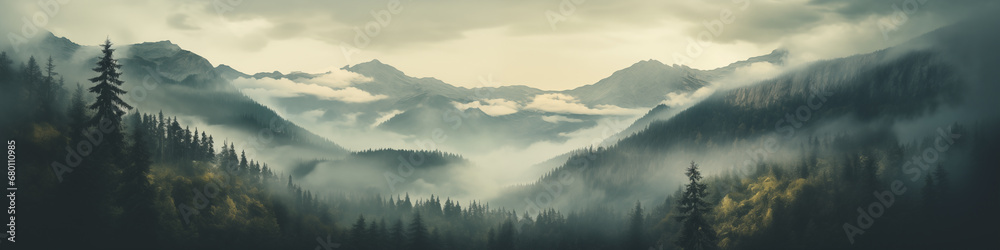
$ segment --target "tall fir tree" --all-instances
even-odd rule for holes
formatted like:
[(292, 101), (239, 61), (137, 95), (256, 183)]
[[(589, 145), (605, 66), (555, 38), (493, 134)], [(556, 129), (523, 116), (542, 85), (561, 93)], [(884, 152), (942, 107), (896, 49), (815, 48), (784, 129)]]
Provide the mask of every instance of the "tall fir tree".
[(90, 119), (87, 114), (86, 105), (83, 99), (84, 94), (82, 85), (77, 82), (77, 87), (73, 94), (68, 110), (69, 122), (69, 140), (74, 143), (79, 141), (83, 138), (84, 130), (88, 127), (87, 125)]
[(707, 184), (700, 183), (702, 177), (698, 169), (698, 165), (692, 162), (685, 174), (688, 176), (690, 182), (687, 185), (678, 204), (678, 209), (682, 215), (678, 217), (682, 224), (681, 232), (676, 244), (682, 248), (688, 250), (694, 250), (713, 249), (717, 248), (717, 236), (715, 231), (707, 221), (705, 217), (711, 208), (710, 204), (703, 199), (707, 196)]
[(431, 249), (430, 242), (429, 233), (419, 212), (414, 214), (411, 224), (410, 223), (409, 236), (410, 240), (409, 245), (409, 249), (414, 250), (427, 250)]
[(392, 228), (390, 232), (391, 248), (394, 249), (405, 249), (406, 245), (408, 241), (404, 224), (402, 219), (397, 219)]
[(123, 116), (127, 110), (133, 107), (123, 101), (119, 96), (128, 93), (120, 88), (124, 82), (120, 78), (121, 74), (118, 70), (122, 67), (113, 56), (115, 49), (111, 48), (112, 44), (109, 39), (102, 46), (102, 55), (97, 63), (97, 67), (92, 70), (98, 72), (98, 76), (88, 80), (96, 84), (88, 90), (97, 94), (97, 99), (89, 108), (97, 111), (91, 121), (91, 125), (99, 126), (102, 119), (106, 119), (116, 129), (120, 127)]
[(625, 249), (638, 250), (645, 249), (646, 245), (644, 241), (644, 231), (645, 233), (643, 214), (644, 213), (640, 202), (638, 200), (635, 205), (635, 206), (629, 214), (628, 226), (624, 243)]
[(515, 231), (512, 220), (508, 219), (508, 220), (501, 224), (499, 232), (496, 237), (496, 250), (511, 250), (515, 249)]
[(54, 122), (58, 116), (56, 105), (56, 97), (60, 87), (57, 83), (57, 79), (56, 77), (54, 61), (50, 55), (47, 61), (45, 69), (45, 75), (39, 83), (38, 89), (39, 107), (41, 117), (43, 121)]
[(21, 68), (21, 75), (19, 80), (22, 84), (20, 88), (15, 88), (15, 91), (20, 92), (19, 97), (22, 99), (16, 103), (19, 105), (25, 108), (16, 108), (15, 111), (28, 111), (27, 117), (36, 118), (42, 116), (43, 112), (40, 110), (41, 104), (41, 94), (44, 88), (44, 77), (40, 68), (33, 55), (31, 56), (26, 64)]
[(352, 228), (350, 232), (350, 249), (363, 250), (368, 249), (367, 242), (368, 244), (368, 232), (366, 228), (367, 224), (365, 219), (363, 215), (359, 215), (359, 216)]
[(155, 230), (158, 226), (157, 220), (158, 216), (155, 210), (155, 202), (156, 198), (154, 188), (151, 184), (148, 176), (152, 162), (149, 150), (149, 135), (146, 126), (142, 121), (137, 112), (132, 120), (133, 140), (128, 154), (130, 165), (125, 167), (122, 172), (119, 200), (122, 204), (122, 220), (124, 224), (121, 234), (126, 246), (131, 247), (147, 245), (156, 245), (156, 234)]

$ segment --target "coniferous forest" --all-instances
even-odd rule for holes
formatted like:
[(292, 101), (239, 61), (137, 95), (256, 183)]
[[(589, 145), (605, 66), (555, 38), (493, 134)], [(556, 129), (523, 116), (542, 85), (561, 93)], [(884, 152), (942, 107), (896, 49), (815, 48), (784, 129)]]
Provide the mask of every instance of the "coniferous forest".
[[(247, 74), (225, 64), (217, 64), (172, 42), (113, 43), (120, 37), (107, 35), (99, 45), (80, 45), (24, 18), (38, 33), (12, 32), (0, 45), (0, 138), (7, 142), (6, 234), (0, 249), (343, 249), (355, 250), (701, 249), (993, 249), (1000, 222), (1000, 170), (994, 153), (1000, 149), (1000, 112), (996, 108), (1000, 35), (984, 32), (1000, 19), (959, 7), (925, 10), (942, 19), (921, 20), (905, 8), (887, 15), (903, 15), (935, 25), (907, 28), (897, 21), (888, 31), (878, 12), (868, 15), (886, 37), (882, 46), (865, 39), (837, 54), (809, 55), (815, 49), (793, 39), (772, 41), (736, 30), (716, 38), (712, 24), (735, 29), (782, 25), (751, 19), (731, 27), (726, 18), (696, 23), (718, 40), (703, 48), (729, 48), (728, 38), (762, 48), (785, 43), (771, 52), (715, 67), (645, 60), (602, 76), (598, 82), (567, 89), (545, 85), (493, 84), (493, 76), (475, 78), (481, 85), (453, 85), (419, 72), (424, 62), (411, 63), (392, 56), (396, 28), (414, 27), (400, 13), (431, 17), (424, 9), (391, 3), (368, 12), (374, 20), (352, 31), (353, 39), (386, 40), (385, 45), (342, 47), (349, 64), (318, 73), (276, 71)], [(598, 17), (615, 4), (564, 1), (557, 11), (545, 14), (553, 34), (587, 32), (571, 26)], [(251, 17), (225, 14), (241, 9), (297, 7), (229, 3), (215, 10), (223, 21), (241, 20), (231, 32), (267, 25), (269, 39), (289, 39), (307, 28), (296, 23), (274, 24)], [(496, 38), (493, 30), (448, 34), (445, 27), (476, 24), (470, 21), (439, 26), (440, 34), (404, 35), (417, 39)], [(812, 3), (857, 22), (859, 4), (849, 0), (851, 8)], [(184, 32), (202, 32), (183, 15), (172, 15), (167, 23)], [(377, 60), (351, 63), (350, 56), (375, 57), (399, 59), (399, 69)], [(511, 24), (509, 33), (537, 37), (532, 29)], [(968, 1), (969, 6), (1000, 9), (996, 4)], [(794, 37), (803, 35), (765, 30), (768, 35)], [(435, 28), (430, 17), (418, 30)], [(904, 38), (889, 38), (888, 32), (907, 33)], [(552, 51), (575, 48), (549, 45)], [(617, 16), (623, 28), (630, 18)], [(602, 54), (628, 54), (627, 49)], [(496, 49), (519, 55), (521, 50)], [(633, 10), (636, 19), (646, 12)]]

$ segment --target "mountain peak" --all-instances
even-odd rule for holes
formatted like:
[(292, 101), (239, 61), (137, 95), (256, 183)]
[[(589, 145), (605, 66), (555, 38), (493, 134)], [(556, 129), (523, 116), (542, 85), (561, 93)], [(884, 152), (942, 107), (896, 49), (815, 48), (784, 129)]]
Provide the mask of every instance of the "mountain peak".
[(181, 49), (179, 45), (173, 43), (169, 40), (161, 40), (163, 41), (151, 42), (145, 42), (133, 45), (134, 46), (143, 46), (155, 48), (161, 48), (175, 50), (179, 50)]
[(357, 64), (353, 66), (346, 66), (341, 69), (361, 74), (367, 76), (371, 77), (375, 74), (390, 74), (400, 76), (406, 75), (403, 72), (392, 66), (387, 64), (383, 63), (377, 59), (370, 60), (372, 61)]
[(645, 65), (660, 66), (664, 65), (663, 63), (657, 60), (653, 59), (649, 59), (647, 60), (643, 60), (635, 63), (633, 66), (641, 65)]
[(762, 62), (766, 62), (777, 65), (783, 65), (789, 53), (788, 49), (782, 48), (778, 48), (773, 50), (768, 54), (752, 57), (745, 60), (735, 62), (723, 67), (718, 68), (711, 70), (705, 71), (712, 75), (719, 75), (729, 73), (734, 71), (738, 68), (748, 66), (754, 63)]
[(128, 54), (150, 60), (158, 58), (170, 57), (175, 55), (182, 50), (179, 46), (167, 40), (154, 42), (146, 42), (135, 44), (128, 46)]

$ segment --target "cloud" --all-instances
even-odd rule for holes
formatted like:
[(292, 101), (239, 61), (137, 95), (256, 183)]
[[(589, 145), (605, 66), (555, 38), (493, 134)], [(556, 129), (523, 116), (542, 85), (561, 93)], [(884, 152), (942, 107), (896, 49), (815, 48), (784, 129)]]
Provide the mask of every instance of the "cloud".
[(309, 79), (304, 79), (301, 81), (308, 83), (320, 85), (333, 88), (342, 88), (350, 86), (353, 84), (368, 82), (370, 82), (374, 80), (360, 74), (344, 70), (336, 69), (313, 78)]
[(308, 95), (330, 100), (335, 100), (348, 103), (362, 103), (375, 101), (387, 98), (385, 95), (374, 95), (357, 88), (349, 87), (337, 89), (325, 86), (315, 84), (299, 83), (286, 79), (260, 78), (262, 79), (246, 78), (240, 77), (232, 81), (232, 84), (243, 91), (259, 95), (273, 97), (292, 97)]
[(310, 110), (302, 113), (300, 116), (313, 122), (318, 122), (319, 120), (327, 111), (323, 109), (316, 109), (314, 110)]
[(370, 129), (376, 127), (382, 123), (389, 120), (399, 114), (403, 113), (405, 111), (399, 110), (391, 110), (393, 111), (385, 112), (379, 112), (379, 117), (375, 120), (373, 124), (370, 125)]
[(668, 93), (666, 99), (660, 103), (671, 107), (675, 107), (684, 106), (689, 104), (693, 104), (695, 101), (699, 101), (709, 96), (714, 93), (715, 89), (711, 87), (703, 87), (691, 93), (676, 92)]
[(189, 20), (188, 15), (180, 14), (176, 14), (171, 16), (166, 20), (169, 26), (177, 29), (186, 30), (197, 30), (200, 28), (191, 24), (190, 24)]
[[(643, 59), (674, 61), (674, 54), (685, 54), (689, 38), (694, 40), (708, 30), (704, 23), (718, 20), (725, 9), (736, 17), (704, 46), (704, 52), (687, 65), (699, 69), (711, 69), (782, 47), (795, 51), (814, 52), (812, 60), (838, 57), (881, 49), (969, 16), (1000, 2), (993, 0), (930, 1), (909, 14), (907, 21), (889, 34), (889, 41), (884, 41), (879, 22), (896, 15), (894, 6), (904, 8), (905, 0), (882, 1), (860, 0), (746, 0), (654, 1), (628, 0), (612, 1), (574, 1), (572, 13), (560, 13), (560, 6), (567, 1), (475, 1), (453, 0), (427, 1), (400, 1), (402, 11), (386, 17), (387, 1), (186, 1), (152, 0), (142, 1), (108, 0), (99, 5), (65, 4), (44, 28), (81, 44), (94, 45), (109, 37), (118, 44), (170, 40), (210, 60), (249, 72), (292, 71), (315, 71), (330, 64), (344, 65), (377, 58), (393, 61), (396, 67), (414, 76), (431, 76), (456, 85), (475, 86), (477, 76), (491, 73), (504, 76), (506, 82), (553, 90), (568, 89), (600, 80), (616, 70)], [(21, 33), (22, 20), (42, 11), (34, 1), (0, 1), (0, 34)], [(378, 31), (365, 46), (355, 46), (355, 39), (371, 23)], [(546, 16), (550, 11), (566, 17), (552, 29)], [(362, 48), (349, 56), (342, 51), (341, 43)], [(224, 13), (217, 9), (219, 2), (226, 4)], [(9, 43), (10, 39), (0, 39), (0, 44)], [(749, 3), (746, 9), (741, 9), (740, 3)]]
[(633, 115), (642, 113), (644, 111), (633, 109), (629, 109), (620, 107), (613, 105), (597, 105), (593, 108), (588, 107), (577, 100), (576, 98), (569, 95), (558, 93), (543, 94), (535, 95), (531, 101), (523, 109), (534, 110), (545, 112), (569, 114), (602, 115)]
[(576, 122), (582, 122), (583, 120), (573, 118), (569, 118), (564, 116), (558, 115), (555, 115), (551, 116), (543, 116), (541, 120), (552, 123), (567, 122), (575, 123)]
[(518, 112), (521, 105), (516, 102), (503, 99), (488, 99), (486, 100), (474, 101), (469, 103), (461, 104), (463, 103), (453, 102), (456, 108), (463, 111), (470, 108), (476, 108), (491, 116), (500, 116), (512, 114)]

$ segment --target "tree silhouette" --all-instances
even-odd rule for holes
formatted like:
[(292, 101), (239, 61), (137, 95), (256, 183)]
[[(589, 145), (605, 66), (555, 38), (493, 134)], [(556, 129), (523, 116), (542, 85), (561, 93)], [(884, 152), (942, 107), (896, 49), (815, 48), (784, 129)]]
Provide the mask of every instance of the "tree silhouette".
[(499, 232), (496, 237), (496, 250), (513, 250), (515, 247), (515, 232), (512, 220), (508, 219), (501, 226)]
[(410, 225), (410, 242), (409, 249), (416, 250), (424, 250), (431, 249), (430, 244), (429, 234), (427, 229), (421, 217), (420, 213), (414, 213), (414, 216)]
[(113, 127), (118, 128), (121, 124), (122, 117), (127, 109), (133, 108), (119, 97), (127, 93), (119, 87), (125, 82), (119, 79), (122, 74), (118, 71), (121, 67), (113, 57), (113, 53), (116, 49), (111, 49), (112, 44), (109, 39), (101, 46), (103, 55), (98, 62), (97, 67), (92, 70), (101, 74), (88, 80), (97, 84), (89, 89), (89, 91), (97, 94), (97, 100), (88, 108), (97, 110), (91, 121), (91, 125), (100, 126), (100, 119), (107, 119)]
[(140, 117), (139, 112), (133, 116), (133, 144), (129, 151), (131, 165), (124, 168), (122, 172), (122, 184), (119, 198), (123, 204), (123, 217), (125, 224), (123, 234), (127, 246), (140, 246), (154, 242), (156, 238), (157, 219), (158, 217), (155, 211), (155, 193), (148, 177), (152, 163), (148, 145), (148, 137), (147, 127)]
[(368, 249), (366, 245), (368, 239), (365, 219), (363, 215), (359, 215), (359, 216), (356, 222), (353, 226), (350, 232), (350, 245), (351, 249)]
[(632, 249), (637, 250), (642, 249), (646, 246), (644, 239), (643, 210), (639, 201), (637, 201), (635, 206), (629, 215), (628, 226), (624, 244), (626, 249)]
[(390, 233), (391, 247), (393, 249), (404, 249), (408, 240), (405, 234), (405, 228), (402, 219), (397, 219), (393, 226), (393, 227)]
[(702, 177), (698, 169), (698, 165), (693, 162), (685, 172), (691, 182), (686, 187), (679, 202), (678, 208), (682, 215), (677, 218), (682, 222), (682, 226), (679, 239), (675, 243), (683, 249), (712, 249), (716, 248), (716, 242), (717, 238), (716, 233), (704, 216), (710, 209), (710, 204), (703, 199), (707, 196), (707, 184), (700, 183)]

